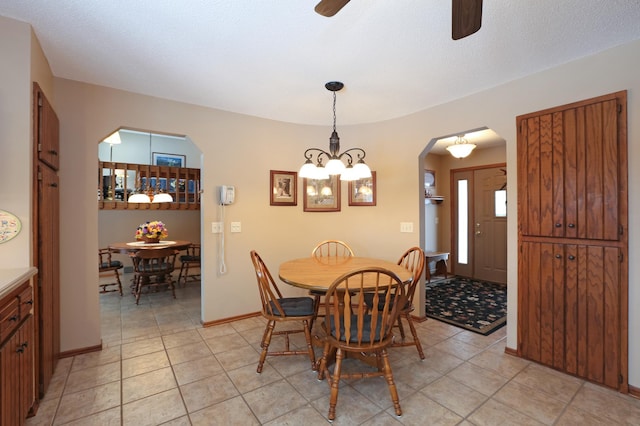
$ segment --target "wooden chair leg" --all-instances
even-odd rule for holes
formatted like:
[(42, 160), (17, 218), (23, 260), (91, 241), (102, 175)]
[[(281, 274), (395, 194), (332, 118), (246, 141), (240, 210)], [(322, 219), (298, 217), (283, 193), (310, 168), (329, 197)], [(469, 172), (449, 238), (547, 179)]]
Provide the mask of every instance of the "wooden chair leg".
[(175, 283), (171, 276), (171, 274), (169, 274), (165, 277), (168, 281), (168, 285), (172, 292), (173, 298), (176, 299), (175, 287)]
[(122, 286), (118, 270), (116, 268), (115, 273), (118, 289), (120, 296), (123, 296)]
[[(184, 269), (185, 265), (184, 262), (181, 266), (180, 264), (180, 273), (178, 275), (178, 284), (179, 286), (182, 282), (182, 274), (184, 273)], [(186, 285), (185, 283), (184, 285)]]
[(271, 339), (275, 325), (275, 321), (269, 321), (265, 330), (261, 344), (262, 350), (260, 357), (259, 362), (257, 369), (257, 373), (262, 373), (263, 365), (266, 359), (268, 353), (268, 349)]
[[(421, 360), (425, 360), (425, 356), (416, 330), (413, 321), (410, 317), (410, 313), (406, 313), (406, 319), (409, 325), (412, 336)], [(400, 316), (398, 318), (400, 321)]]
[(323, 353), (321, 358), (318, 362), (318, 366), (317, 370), (318, 376), (317, 375), (318, 380), (324, 380), (325, 376), (327, 372), (327, 360), (328, 354), (330, 350), (330, 345), (326, 342), (323, 348)]
[(390, 364), (388, 356), (386, 349), (382, 349), (379, 354), (379, 356), (382, 360), (384, 371), (384, 376), (388, 386), (390, 393), (391, 399), (393, 403), (396, 415), (401, 416), (402, 414), (397, 388), (394, 381)]
[(315, 355), (312, 344), (309, 322), (305, 320), (303, 323), (305, 336), (310, 359), (312, 368), (312, 371), (316, 371), (317, 365), (316, 367)]
[(332, 422), (335, 418), (335, 413), (337, 402), (339, 390), (339, 384), (341, 372), (341, 366), (344, 355), (342, 350), (338, 348), (336, 352), (336, 358), (333, 375), (332, 376), (331, 385), (330, 402), (329, 406), (328, 419)]
[(314, 316), (310, 322), (309, 326), (309, 330), (313, 330), (313, 327), (315, 320), (318, 316), (320, 305), (320, 295), (316, 294), (315, 296), (314, 294)]
[(403, 314), (399, 314), (401, 315), (398, 315), (397, 324), (401, 337), (402, 340), (404, 341), (406, 337), (405, 335), (404, 328), (402, 324), (401, 318)]
[(185, 266), (185, 270), (183, 278), (183, 286), (186, 287), (187, 282), (189, 275), (190, 264), (186, 262)]
[(134, 285), (135, 283), (135, 290), (136, 306), (137, 304), (138, 306), (140, 297), (142, 285), (142, 281), (141, 277), (136, 277), (135, 280)]

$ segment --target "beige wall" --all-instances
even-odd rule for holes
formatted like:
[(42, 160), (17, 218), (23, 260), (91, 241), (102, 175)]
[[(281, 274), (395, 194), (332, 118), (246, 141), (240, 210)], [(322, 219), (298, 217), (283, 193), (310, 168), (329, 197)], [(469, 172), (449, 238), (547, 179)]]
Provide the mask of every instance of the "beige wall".
[[(62, 351), (89, 347), (100, 342), (98, 297), (93, 284), (98, 280), (94, 261), (98, 242), (95, 177), (98, 139), (120, 125), (188, 135), (203, 153), (203, 207), (202, 211), (204, 256), (203, 277), (203, 319), (209, 321), (258, 310), (254, 277), (248, 254), (251, 249), (259, 250), (275, 276), (279, 263), (289, 258), (307, 256), (315, 243), (328, 237), (347, 240), (358, 254), (395, 260), (406, 247), (419, 244), (421, 232), (418, 228), (423, 202), (420, 181), (423, 165), (419, 156), (432, 138), (470, 128), (489, 127), (505, 138), (509, 189), (509, 308), (507, 345), (514, 349), (516, 344), (517, 309), (516, 206), (517, 193), (515, 116), (521, 114), (625, 89), (629, 90), (629, 194), (637, 194), (640, 180), (640, 150), (638, 146), (640, 98), (634, 95), (640, 88), (635, 70), (640, 69), (640, 41), (580, 60), (443, 105), (401, 118), (378, 123), (338, 128), (344, 148), (358, 146), (366, 149), (368, 162), (378, 174), (378, 206), (350, 208), (343, 196), (341, 213), (303, 213), (301, 198), (297, 207), (269, 207), (269, 169), (298, 170), (303, 150), (310, 146), (327, 146), (330, 126), (303, 126), (266, 120), (168, 101), (55, 78), (56, 109), (61, 121), (61, 161)], [(637, 274), (640, 221), (640, 197), (630, 197), (630, 306), (640, 305), (640, 291), (633, 279)], [(219, 237), (208, 232), (211, 221), (221, 220), (224, 213), (227, 228), (230, 221), (242, 221), (242, 233), (225, 235), (226, 274), (218, 273)], [(630, 338), (630, 385), (640, 386), (640, 339)], [(215, 202), (214, 189), (221, 184), (236, 185), (236, 203), (222, 210)], [(19, 105), (18, 123), (28, 111), (29, 99), (24, 89), (11, 94), (11, 107)], [(28, 209), (22, 187), (6, 189), (13, 207)], [(15, 159), (29, 165), (28, 143), (23, 134), (12, 124), (8, 130), (23, 138), (23, 145)], [(640, 333), (640, 314), (632, 309), (629, 316), (630, 337)], [(414, 222), (414, 233), (399, 233), (399, 222)], [(29, 35), (20, 25), (8, 35)], [(0, 40), (6, 40), (6, 28), (2, 22)], [(29, 61), (9, 49), (19, 62)], [(0, 98), (3, 116), (8, 103)], [(10, 90), (3, 74), (2, 90)], [(13, 83), (20, 78), (10, 75), (8, 82)], [(0, 53), (8, 49), (3, 43)]]
[(0, 246), (0, 268), (26, 267), (31, 265), (31, 131), (31, 65), (31, 27), (27, 24), (0, 17), (0, 57), (3, 64), (0, 68), (0, 160), (3, 164), (0, 168), (0, 209), (11, 212), (19, 218), (22, 224), (22, 231), (13, 239)]

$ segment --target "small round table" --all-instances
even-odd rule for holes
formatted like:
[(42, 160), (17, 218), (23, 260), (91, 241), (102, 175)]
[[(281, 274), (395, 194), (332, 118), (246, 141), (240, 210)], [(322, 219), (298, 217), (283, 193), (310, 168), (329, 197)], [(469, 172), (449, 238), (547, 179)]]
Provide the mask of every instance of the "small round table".
[(279, 276), (282, 281), (293, 286), (320, 292), (325, 292), (337, 278), (344, 274), (353, 270), (368, 267), (380, 267), (393, 271), (404, 282), (410, 281), (412, 277), (412, 273), (405, 268), (393, 262), (380, 259), (363, 257), (327, 257), (321, 258), (309, 257), (286, 261), (280, 265)]
[(134, 253), (140, 250), (160, 249), (167, 248), (173, 248), (177, 250), (184, 250), (191, 245), (191, 241), (179, 240), (174, 241), (162, 240), (158, 243), (147, 244), (141, 241), (129, 242), (123, 242), (113, 243), (108, 245), (109, 250), (125, 254), (129, 254)]

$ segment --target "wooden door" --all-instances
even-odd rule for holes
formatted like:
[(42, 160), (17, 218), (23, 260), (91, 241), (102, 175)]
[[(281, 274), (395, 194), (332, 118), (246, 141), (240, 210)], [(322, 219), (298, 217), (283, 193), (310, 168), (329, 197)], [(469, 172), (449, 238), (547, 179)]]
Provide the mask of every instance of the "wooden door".
[(626, 132), (626, 91), (608, 95), (518, 117), (518, 228), (519, 232), (518, 273), (518, 353), (522, 356), (571, 374), (626, 392), (628, 387), (628, 243), (627, 145)]
[(34, 83), (33, 107), (34, 111), (34, 180), (35, 184), (34, 195), (34, 245), (37, 249), (34, 253), (34, 263), (38, 268), (38, 274), (34, 290), (35, 310), (35, 329), (38, 337), (36, 355), (38, 386), (38, 395), (43, 396), (47, 389), (56, 366), (60, 350), (60, 277), (59, 254), (60, 249), (59, 238), (59, 183), (56, 171), (59, 166), (59, 124), (57, 116), (38, 85)]
[(503, 217), (496, 212), (496, 192), (506, 186), (506, 165), (498, 164), (470, 169), (453, 170), (452, 207), (452, 255), (450, 261), (453, 273), (463, 276), (500, 283), (506, 283), (507, 264), (506, 259), (507, 250), (506, 245), (506, 211)]
[[(471, 235), (473, 244), (473, 262), (474, 266), (473, 277), (482, 280), (506, 284), (507, 280), (507, 227), (506, 204), (506, 167), (496, 167), (477, 170), (474, 171), (473, 180), (473, 234)], [(503, 202), (500, 194), (504, 195)]]
[(39, 213), (38, 230), (39, 240), (38, 245), (40, 253), (38, 269), (39, 269), (38, 303), (39, 311), (39, 354), (41, 395), (45, 392), (55, 369), (58, 355), (60, 351), (59, 282), (59, 197), (58, 176), (52, 169), (45, 165), (39, 165)]

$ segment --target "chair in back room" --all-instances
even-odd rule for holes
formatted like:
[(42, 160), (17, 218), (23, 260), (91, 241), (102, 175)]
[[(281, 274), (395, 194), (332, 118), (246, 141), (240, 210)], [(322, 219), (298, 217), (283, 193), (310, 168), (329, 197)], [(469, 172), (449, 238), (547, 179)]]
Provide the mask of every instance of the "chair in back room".
[[(200, 244), (192, 243), (186, 250), (185, 254), (178, 256), (181, 264), (178, 280), (178, 284), (182, 283), (184, 287), (191, 276), (192, 281), (199, 281), (201, 276), (200, 272), (201, 258), (201, 254), (200, 252), (201, 248)], [(197, 273), (189, 273), (192, 269), (197, 269)]]
[[(99, 270), (99, 276), (108, 273), (112, 273), (115, 277), (116, 282), (106, 283), (99, 283), (100, 293), (114, 292), (118, 291), (121, 297), (123, 294), (119, 271), (123, 266), (122, 262), (112, 259), (112, 252), (107, 248), (99, 248), (98, 255), (99, 260), (98, 264)], [(117, 288), (109, 289), (107, 288), (111, 286), (117, 286)]]
[(176, 298), (174, 282), (172, 275), (175, 268), (175, 262), (178, 251), (171, 248), (165, 248), (161, 249), (150, 249), (140, 250), (131, 255), (134, 267), (134, 292), (136, 300), (136, 304), (139, 304), (140, 296), (144, 287), (152, 287), (156, 288), (163, 285), (167, 285), (172, 292), (173, 298)]

